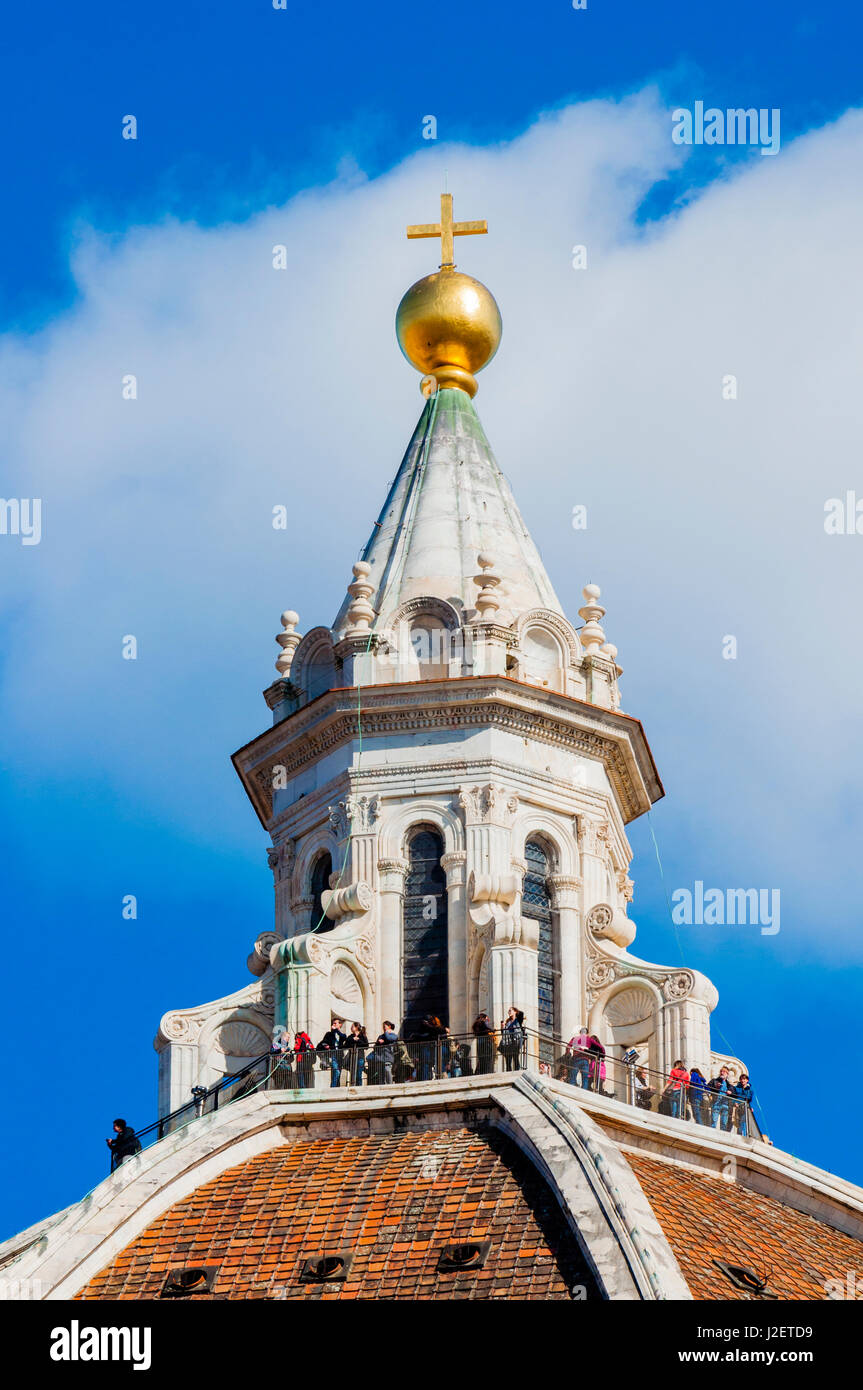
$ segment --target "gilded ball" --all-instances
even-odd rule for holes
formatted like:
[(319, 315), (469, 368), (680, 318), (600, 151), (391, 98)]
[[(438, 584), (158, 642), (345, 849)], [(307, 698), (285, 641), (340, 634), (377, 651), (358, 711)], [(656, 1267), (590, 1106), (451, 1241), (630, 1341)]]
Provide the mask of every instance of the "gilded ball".
[(477, 390), (474, 375), (492, 359), (500, 342), (502, 327), (500, 312), (493, 296), (480, 281), (453, 269), (445, 269), (418, 280), (405, 294), (396, 313), (397, 340), (404, 355), (422, 374), (435, 376), (439, 386), (459, 386), (471, 395)]

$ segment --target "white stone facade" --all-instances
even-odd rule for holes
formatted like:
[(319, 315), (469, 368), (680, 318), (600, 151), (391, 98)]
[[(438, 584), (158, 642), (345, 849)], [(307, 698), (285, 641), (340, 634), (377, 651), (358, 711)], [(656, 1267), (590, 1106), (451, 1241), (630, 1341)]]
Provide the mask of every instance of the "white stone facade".
[[(365, 1024), (372, 1039), (385, 1017), (401, 1023), (406, 1014), (405, 899), (412, 835), (421, 827), (438, 836), (441, 887), (429, 911), (446, 911), (446, 991), (435, 1010), (457, 1035), (466, 1033), (481, 1008), (499, 1025), (511, 1004), (524, 1011), (535, 1056), (537, 1032), (562, 1043), (585, 1023), (615, 1057), (634, 1045), (647, 1066), (665, 1073), (679, 1056), (711, 1075), (710, 1015), (718, 994), (696, 971), (653, 965), (630, 953), (637, 928), (628, 913), (633, 891), (626, 826), (664, 793), (640, 723), (620, 711), (618, 652), (605, 638), (599, 588), (586, 585), (578, 630), (564, 615), (467, 396), (453, 387), (426, 408), (334, 625), (299, 635), (295, 611), (283, 614), (277, 681), (265, 692), (274, 726), (236, 754), (234, 763), (273, 845), (268, 855), (275, 882), (275, 929), (259, 938), (250, 962), (259, 983), (204, 1008), (171, 1013), (159, 1029), (162, 1113), (187, 1101), (191, 1084), (210, 1084), (247, 1055), (253, 1028), (264, 1043), (274, 1028), (323, 1036), (334, 1013)], [(528, 846), (540, 847), (546, 869), (543, 927), (523, 903)]]

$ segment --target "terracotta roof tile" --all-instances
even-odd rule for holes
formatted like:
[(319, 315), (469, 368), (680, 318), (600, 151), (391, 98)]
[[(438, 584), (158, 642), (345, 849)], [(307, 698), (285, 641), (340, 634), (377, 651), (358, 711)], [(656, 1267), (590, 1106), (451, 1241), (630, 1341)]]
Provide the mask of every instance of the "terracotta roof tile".
[[(169, 1270), (197, 1263), (220, 1266), (212, 1293), (195, 1298), (377, 1299), (569, 1299), (573, 1285), (584, 1284), (589, 1298), (599, 1296), (576, 1243), (544, 1179), (509, 1139), (491, 1128), (460, 1129), (307, 1140), (276, 1148), (229, 1170), (164, 1213), (82, 1289), (79, 1299), (149, 1299), (158, 1298)], [(450, 1273), (437, 1271), (443, 1246), (467, 1238), (491, 1239), (491, 1250), (483, 1269)], [(298, 1279), (303, 1260), (329, 1252), (350, 1252), (354, 1258), (345, 1283), (303, 1284)], [(434, 1176), (422, 1176), (433, 1158)]]
[(838, 1278), (844, 1285), (848, 1271), (863, 1271), (863, 1242), (779, 1201), (732, 1182), (633, 1152), (625, 1154), (675, 1253), (689, 1287), (696, 1299), (743, 1300), (751, 1295), (734, 1285), (713, 1261), (750, 1268), (760, 1279), (767, 1279), (767, 1290), (784, 1300), (826, 1300), (826, 1281)]

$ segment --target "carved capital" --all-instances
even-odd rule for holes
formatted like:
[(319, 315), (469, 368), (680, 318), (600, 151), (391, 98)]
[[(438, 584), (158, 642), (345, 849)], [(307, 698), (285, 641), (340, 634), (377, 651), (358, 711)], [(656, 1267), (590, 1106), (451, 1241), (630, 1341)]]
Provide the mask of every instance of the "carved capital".
[(328, 817), (330, 825), (337, 840), (344, 840), (350, 832), (350, 815), (347, 800), (340, 800), (334, 805), (328, 806)]
[(579, 905), (579, 894), (582, 887), (582, 881), (581, 877), (558, 874), (552, 874), (548, 880), (554, 896), (554, 905), (556, 909), (577, 909)]
[(381, 799), (379, 795), (352, 794), (346, 800), (344, 804), (350, 825), (351, 833), (366, 832), (371, 832), (380, 816), (381, 806)]
[(403, 893), (405, 878), (409, 869), (409, 861), (401, 858), (378, 859), (378, 869), (381, 891)]
[(268, 864), (274, 875), (274, 882), (278, 884), (289, 879), (293, 868), (295, 856), (295, 844), (292, 839), (288, 839), (277, 845), (267, 849)]
[(634, 886), (633, 880), (628, 876), (625, 870), (618, 870), (616, 874), (616, 882), (618, 890), (621, 894), (627, 903), (633, 901)]
[(579, 844), (582, 853), (599, 857), (603, 857), (607, 851), (610, 843), (611, 831), (608, 821), (599, 820), (586, 816), (580, 816), (578, 820)]
[(518, 797), (501, 785), (490, 783), (483, 786), (461, 787), (458, 796), (459, 804), (464, 813), (466, 823), (471, 824), (492, 823), (508, 828), (512, 826), (518, 810)]
[(447, 886), (450, 887), (464, 882), (467, 854), (463, 851), (454, 851), (443, 855), (440, 862), (447, 875)]

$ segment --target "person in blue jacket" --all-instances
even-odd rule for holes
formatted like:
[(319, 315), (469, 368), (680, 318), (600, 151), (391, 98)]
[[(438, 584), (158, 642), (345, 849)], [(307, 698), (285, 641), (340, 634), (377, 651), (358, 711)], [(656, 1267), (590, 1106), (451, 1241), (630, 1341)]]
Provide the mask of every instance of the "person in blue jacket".
[(741, 1073), (739, 1082), (733, 1089), (735, 1101), (733, 1118), (736, 1122), (738, 1133), (744, 1137), (748, 1135), (750, 1109), (753, 1099), (753, 1089), (746, 1073)]
[(693, 1067), (691, 1071), (688, 1092), (690, 1108), (695, 1122), (701, 1124), (708, 1124), (709, 1102), (706, 1095), (708, 1082), (698, 1067)]
[(731, 1127), (731, 1117), (730, 1102), (734, 1088), (729, 1076), (729, 1071), (728, 1067), (721, 1067), (718, 1077), (712, 1079), (708, 1084), (707, 1090), (712, 1093), (712, 1110), (711, 1125), (715, 1128), (720, 1128), (727, 1133)]

